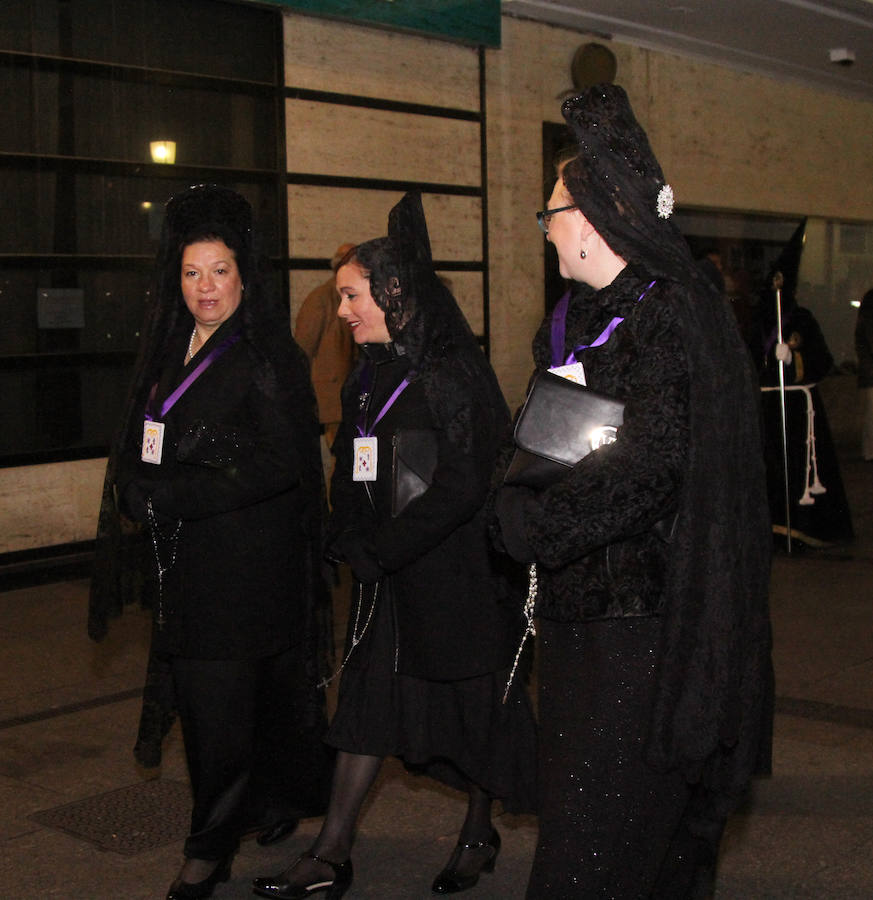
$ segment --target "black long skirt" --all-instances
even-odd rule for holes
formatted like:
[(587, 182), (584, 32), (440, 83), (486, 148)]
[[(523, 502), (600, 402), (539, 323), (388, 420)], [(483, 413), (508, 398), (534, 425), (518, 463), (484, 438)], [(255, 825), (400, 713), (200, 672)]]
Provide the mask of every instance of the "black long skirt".
[(699, 863), (712, 863), (711, 850), (683, 830), (694, 792), (680, 772), (658, 773), (644, 762), (643, 747), (653, 692), (660, 618), (633, 618), (566, 625), (544, 620), (539, 621), (539, 836), (527, 893), (528, 900), (578, 900), (582, 898), (614, 898), (618, 900), (659, 897), (675, 900), (696, 895)]
[[(531, 704), (523, 683), (514, 683), (506, 703), (502, 702), (508, 676), (508, 669), (460, 680), (435, 682), (394, 672), (395, 636), (389, 586), (381, 588), (367, 631), (367, 639), (351, 650), (358, 586), (353, 585), (352, 620), (335, 713), (326, 738), (328, 744), (346, 752), (383, 757), (396, 756), (413, 772), (426, 774), (454, 788), (464, 790), (472, 781), (514, 814), (534, 811), (536, 734)], [(373, 587), (365, 588), (362, 614), (358, 620), (358, 635), (366, 622)]]

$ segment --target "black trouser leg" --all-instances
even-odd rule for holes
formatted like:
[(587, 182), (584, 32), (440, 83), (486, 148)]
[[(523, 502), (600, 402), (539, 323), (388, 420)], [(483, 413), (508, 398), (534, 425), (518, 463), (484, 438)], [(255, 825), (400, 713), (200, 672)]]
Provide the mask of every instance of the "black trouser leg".
[(285, 652), (263, 660), (260, 667), (256, 703), (252, 772), (247, 820), (250, 827), (265, 827), (284, 820), (322, 815), (327, 808), (335, 752), (322, 741), (327, 725), (323, 694), (307, 676), (302, 655), (295, 647)]
[(173, 661), (173, 675), (194, 801), (191, 822), (191, 832), (185, 843), (184, 853), (188, 858), (219, 859), (235, 850), (245, 826), (245, 816), (251, 770), (259, 660), (200, 660), (175, 657)]

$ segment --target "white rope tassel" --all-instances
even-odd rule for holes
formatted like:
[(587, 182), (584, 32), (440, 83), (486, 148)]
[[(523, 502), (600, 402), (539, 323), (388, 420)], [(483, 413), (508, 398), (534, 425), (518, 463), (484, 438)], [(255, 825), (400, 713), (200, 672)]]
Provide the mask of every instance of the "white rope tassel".
[(806, 467), (804, 493), (798, 501), (799, 505), (812, 505), (816, 502), (814, 495), (826, 494), (826, 489), (820, 481), (818, 475), (814, 421), (815, 413), (810, 390), (807, 386), (800, 386), (806, 396), (807, 412)]
[[(805, 395), (807, 416), (806, 455), (806, 467), (803, 493), (798, 501), (798, 505), (813, 505), (815, 501), (815, 495), (827, 494), (827, 489), (822, 483), (819, 478), (817, 462), (815, 429), (814, 425), (815, 413), (810, 389), (816, 384), (809, 385), (792, 385), (785, 388), (786, 394), (791, 391), (801, 391)], [(775, 387), (763, 386), (760, 391), (765, 392), (779, 390)]]
[(810, 492), (810, 477), (812, 453), (812, 448), (814, 440), (813, 419), (813, 412), (812, 408), (811, 397), (808, 391), (803, 391), (806, 395), (807, 411), (806, 459), (804, 483), (804, 488), (802, 496), (798, 500), (798, 505), (811, 505), (816, 501)]
[(809, 409), (810, 421), (811, 447), (811, 454), (813, 481), (809, 489), (811, 494), (816, 495), (824, 494), (828, 491), (819, 479), (817, 464), (816, 446), (815, 429), (814, 425), (815, 411), (811, 401), (811, 394), (810, 397), (810, 405)]
[(526, 621), (526, 627), (521, 639), (509, 676), (504, 693), (502, 703), (506, 703), (527, 637), (536, 635), (534, 620), (534, 612), (538, 589), (538, 584), (536, 564), (532, 562), (529, 566), (529, 578), (528, 593), (523, 608), (523, 614)]

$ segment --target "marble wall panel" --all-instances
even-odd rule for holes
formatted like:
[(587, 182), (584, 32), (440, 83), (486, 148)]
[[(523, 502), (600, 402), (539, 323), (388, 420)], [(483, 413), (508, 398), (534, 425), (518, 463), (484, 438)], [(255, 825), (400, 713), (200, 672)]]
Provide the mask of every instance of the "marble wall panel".
[(285, 76), (287, 86), (477, 111), (479, 107), (478, 54), (475, 49), (443, 41), (287, 13), (285, 20)]
[(106, 459), (96, 459), (41, 465), (0, 469), (0, 553), (87, 540), (95, 537)]
[(652, 93), (652, 120), (663, 123), (657, 132), (664, 166), (681, 189), (677, 202), (768, 212), (782, 212), (848, 219), (873, 218), (873, 194), (855, 189), (858, 184), (873, 181), (873, 105), (817, 91), (800, 85), (672, 57), (656, 57), (652, 68), (658, 89)]
[[(315, 258), (330, 258), (338, 245), (347, 242), (357, 243), (386, 234), (388, 214), (391, 208), (402, 196), (402, 192), (302, 185), (288, 185), (290, 255), (294, 257)], [(482, 257), (481, 200), (477, 197), (424, 193), (422, 198), (434, 258), (440, 260), (480, 261)]]
[(476, 186), (480, 183), (480, 130), (478, 122), (391, 111), (367, 109), (305, 100), (287, 99), (286, 103), (287, 125), (286, 147), (288, 171), (296, 173), (414, 181)]

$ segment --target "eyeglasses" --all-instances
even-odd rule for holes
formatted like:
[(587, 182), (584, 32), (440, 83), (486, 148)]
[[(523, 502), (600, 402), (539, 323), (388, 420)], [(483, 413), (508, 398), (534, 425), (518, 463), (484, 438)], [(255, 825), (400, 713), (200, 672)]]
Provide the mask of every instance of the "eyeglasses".
[(550, 217), (560, 212), (576, 209), (579, 208), (575, 205), (568, 206), (552, 209), (547, 209), (536, 213), (537, 222), (544, 234), (548, 234), (549, 230), (549, 221)]

